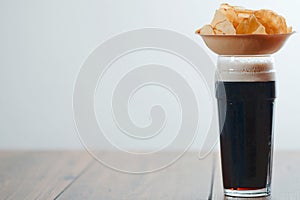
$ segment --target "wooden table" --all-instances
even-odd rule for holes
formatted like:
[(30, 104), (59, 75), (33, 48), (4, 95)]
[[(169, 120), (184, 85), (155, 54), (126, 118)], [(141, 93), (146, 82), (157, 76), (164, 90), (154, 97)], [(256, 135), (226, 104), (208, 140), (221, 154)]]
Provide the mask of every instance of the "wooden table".
[[(0, 199), (73, 199), (103, 199), (107, 200), (116, 199), (173, 199), (197, 200), (208, 199), (237, 199), (235, 198), (225, 198), (222, 193), (219, 154), (215, 153), (202, 160), (198, 159), (197, 152), (188, 152), (180, 159), (172, 165), (155, 173), (144, 174), (140, 175), (123, 173), (116, 171), (104, 166), (95, 160), (87, 152), (65, 151), (31, 151), (24, 152), (18, 151), (2, 151), (0, 154)], [(300, 199), (300, 173), (298, 169), (300, 166), (300, 152), (275, 152), (274, 159), (272, 197), (258, 199)], [(117, 153), (112, 153), (106, 152), (107, 155), (118, 157)], [(136, 166), (145, 164), (137, 162)], [(170, 156), (167, 153), (163, 156)]]

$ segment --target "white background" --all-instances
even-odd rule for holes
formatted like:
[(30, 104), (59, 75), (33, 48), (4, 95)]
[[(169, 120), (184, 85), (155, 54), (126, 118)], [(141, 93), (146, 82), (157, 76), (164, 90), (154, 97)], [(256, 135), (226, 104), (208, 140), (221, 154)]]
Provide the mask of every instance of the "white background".
[[(170, 29), (186, 35), (204, 47), (214, 61), (217, 57), (207, 50), (199, 37), (193, 33), (196, 29), (210, 21), (214, 11), (222, 1), (180, 0), (111, 0), (87, 1), (55, 0), (51, 1), (29, 0), (0, 0), (0, 144), (0, 149), (37, 149), (44, 148), (59, 149), (82, 148), (76, 135), (72, 113), (72, 92), (74, 83), (81, 66), (89, 54), (100, 44), (112, 36), (122, 32), (145, 27), (154, 27)], [(278, 92), (275, 133), (276, 148), (289, 150), (300, 149), (299, 115), (300, 107), (300, 91), (299, 87), (300, 63), (300, 38), (298, 33), (291, 37), (284, 48), (275, 55), (278, 85)], [(300, 1), (258, 0), (249, 1), (227, 1), (230, 3), (256, 9), (263, 8), (273, 9), (287, 18), (287, 22), (297, 31), (300, 27)]]

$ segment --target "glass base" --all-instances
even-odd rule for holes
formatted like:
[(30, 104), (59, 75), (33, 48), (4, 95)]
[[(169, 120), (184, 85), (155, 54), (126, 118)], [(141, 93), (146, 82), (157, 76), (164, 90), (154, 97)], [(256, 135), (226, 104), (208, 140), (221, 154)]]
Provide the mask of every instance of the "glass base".
[(258, 197), (269, 196), (271, 192), (269, 188), (263, 188), (261, 189), (249, 189), (251, 190), (245, 189), (236, 189), (224, 189), (224, 192), (225, 196), (238, 197)]

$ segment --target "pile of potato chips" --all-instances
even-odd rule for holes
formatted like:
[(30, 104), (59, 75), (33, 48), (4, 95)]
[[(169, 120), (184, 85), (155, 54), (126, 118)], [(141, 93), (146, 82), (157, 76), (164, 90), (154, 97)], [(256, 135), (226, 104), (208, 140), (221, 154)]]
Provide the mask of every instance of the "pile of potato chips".
[(259, 10), (250, 10), (242, 8), (243, 7), (232, 6), (228, 4), (221, 4), (220, 8), (216, 11), (213, 19), (211, 23), (202, 27), (202, 28), (196, 31), (196, 33), (207, 35), (225, 35), (248, 34), (283, 34), (292, 32), (292, 27), (287, 27), (286, 23), (285, 18), (270, 10), (263, 9)]

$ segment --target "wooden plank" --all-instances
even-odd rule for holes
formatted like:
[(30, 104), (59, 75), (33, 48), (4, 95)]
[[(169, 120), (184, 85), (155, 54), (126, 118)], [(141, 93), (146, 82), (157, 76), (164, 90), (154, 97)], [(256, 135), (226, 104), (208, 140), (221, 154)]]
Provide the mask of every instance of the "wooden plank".
[[(212, 157), (210, 156), (203, 160), (199, 160), (196, 152), (188, 152), (181, 159), (169, 167), (154, 173), (137, 175), (138, 174), (128, 174), (115, 171), (110, 169), (95, 161), (91, 168), (83, 174), (67, 189), (62, 194), (58, 199), (60, 200), (67, 199), (104, 199), (108, 200), (115, 199), (128, 199), (132, 200), (139, 199), (187, 199), (191, 200), (196, 199), (207, 199), (209, 195), (211, 181), (212, 165)], [(143, 166), (145, 163), (136, 162), (136, 165)], [(113, 155), (110, 155), (122, 160), (117, 154)], [(170, 153), (166, 153), (162, 156), (170, 156)]]
[(21, 199), (53, 199), (61, 192), (88, 166), (92, 159), (86, 152), (78, 152), (73, 152), (0, 152), (0, 195), (1, 199), (12, 199), (16, 200)]
[[(56, 199), (93, 199), (191, 199), (209, 199), (212, 173), (212, 155), (204, 160), (199, 160), (196, 152), (190, 152), (186, 154), (174, 164), (169, 167), (154, 173), (139, 175), (121, 173), (107, 168), (95, 161), (85, 152), (0, 152), (0, 199)], [(298, 170), (300, 163), (300, 152), (275, 152), (274, 157), (272, 189), (272, 197), (266, 198), (258, 198), (254, 200), (271, 199), (275, 200), (284, 199), (300, 199), (300, 174)], [(220, 160), (216, 159), (216, 164), (212, 199), (239, 199), (237, 198), (224, 198), (222, 190), (222, 183), (220, 166)], [(118, 157), (117, 154), (111, 153), (107, 156), (114, 156), (122, 162), (126, 162), (126, 159)], [(138, 162), (134, 164), (142, 166), (151, 165), (151, 163), (142, 163)], [(163, 155), (164, 156), (170, 156), (170, 153)]]
[[(271, 199), (275, 200), (288, 199), (300, 199), (300, 171), (298, 170), (300, 165), (300, 152), (275, 152), (274, 155), (273, 167), (272, 186), (272, 190), (271, 197), (263, 198), (255, 198), (255, 200)], [(250, 198), (224, 198), (223, 191), (222, 179), (221, 174), (221, 164), (220, 159), (219, 155), (216, 163), (214, 183), (213, 194), (213, 199), (219, 200), (229, 199), (233, 199), (237, 200), (239, 199), (244, 200)]]

